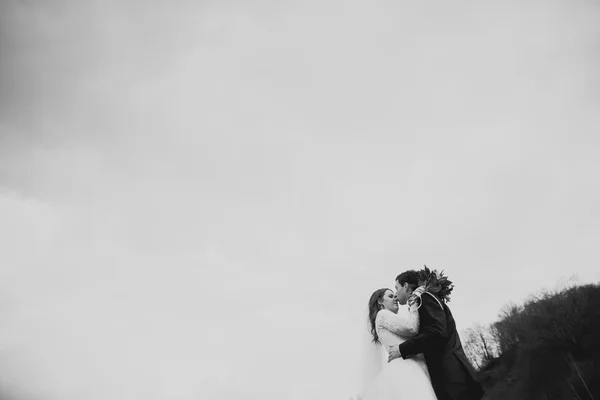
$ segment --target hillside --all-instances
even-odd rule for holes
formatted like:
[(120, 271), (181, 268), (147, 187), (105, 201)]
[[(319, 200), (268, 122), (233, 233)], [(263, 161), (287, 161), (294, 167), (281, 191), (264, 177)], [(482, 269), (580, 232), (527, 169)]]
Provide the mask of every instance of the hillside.
[(525, 399), (531, 400), (562, 399), (600, 399), (600, 285), (590, 284), (540, 294), (519, 306), (512, 305), (505, 310), (498, 321), (489, 326), (472, 329), (464, 340), (465, 349), (479, 370), (480, 379), (486, 389), (486, 400)]

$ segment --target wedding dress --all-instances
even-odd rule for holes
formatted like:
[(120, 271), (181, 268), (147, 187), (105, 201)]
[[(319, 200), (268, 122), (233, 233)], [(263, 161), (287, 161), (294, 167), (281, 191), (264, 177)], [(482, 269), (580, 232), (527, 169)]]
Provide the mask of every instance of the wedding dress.
[[(360, 400), (399, 400), (403, 399), (418, 400), (438, 400), (432, 387), (424, 355), (420, 354), (409, 359), (398, 358), (385, 364), (373, 381), (369, 385)], [(416, 307), (400, 307), (397, 315), (385, 309), (378, 312), (375, 323), (378, 336), (383, 347), (387, 352), (388, 346), (396, 347), (409, 337), (417, 334), (419, 329), (419, 315)]]

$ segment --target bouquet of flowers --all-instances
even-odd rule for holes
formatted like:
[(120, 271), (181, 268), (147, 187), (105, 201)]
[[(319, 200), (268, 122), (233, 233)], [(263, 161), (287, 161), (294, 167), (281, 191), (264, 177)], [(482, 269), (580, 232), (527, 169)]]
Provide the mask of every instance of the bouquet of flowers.
[(439, 272), (436, 270), (431, 270), (425, 265), (423, 270), (419, 271), (419, 288), (423, 288), (421, 292), (428, 292), (436, 296), (444, 302), (450, 302), (450, 295), (454, 287), (453, 282), (449, 280), (447, 276), (445, 276), (443, 271)]

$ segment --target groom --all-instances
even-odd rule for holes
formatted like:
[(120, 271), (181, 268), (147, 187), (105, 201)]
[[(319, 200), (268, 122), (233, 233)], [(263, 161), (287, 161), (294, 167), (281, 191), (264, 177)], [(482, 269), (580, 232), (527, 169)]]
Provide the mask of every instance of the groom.
[[(475, 378), (475, 372), (464, 352), (451, 311), (445, 303), (434, 294), (426, 291), (421, 294), (421, 304), (419, 308), (420, 328), (416, 336), (407, 340), (398, 346), (389, 348), (389, 361), (401, 357), (405, 359), (410, 358), (420, 353), (424, 354), (428, 367), (432, 384), (438, 400), (480, 400), (483, 395), (483, 389)], [(405, 305), (419, 285), (419, 273), (413, 269), (402, 273), (396, 278), (395, 286), (397, 299), (400, 304)], [(417, 292), (423, 291), (421, 287)]]

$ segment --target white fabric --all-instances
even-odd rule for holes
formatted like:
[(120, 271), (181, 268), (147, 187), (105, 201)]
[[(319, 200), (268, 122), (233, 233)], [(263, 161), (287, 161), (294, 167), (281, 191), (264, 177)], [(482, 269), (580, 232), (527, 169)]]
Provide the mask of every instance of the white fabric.
[[(412, 400), (437, 400), (431, 384), (426, 364), (423, 355), (421, 354), (409, 359), (398, 358), (388, 363), (386, 362), (377, 377), (369, 384), (367, 389), (359, 396), (363, 400), (397, 400), (405, 398)], [(376, 318), (376, 328), (381, 344), (387, 353), (388, 346), (397, 346), (405, 341), (408, 337), (416, 335), (419, 329), (419, 317), (417, 308), (400, 307), (397, 315), (387, 310), (380, 311)]]
[(369, 388), (374, 380), (382, 372), (385, 363), (384, 356), (387, 358), (387, 354), (380, 345), (373, 342), (373, 337), (370, 330), (370, 324), (368, 320), (363, 330), (363, 335), (361, 339), (362, 344), (361, 353), (361, 378), (359, 394), (358, 398), (361, 398)]

